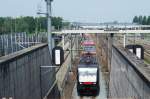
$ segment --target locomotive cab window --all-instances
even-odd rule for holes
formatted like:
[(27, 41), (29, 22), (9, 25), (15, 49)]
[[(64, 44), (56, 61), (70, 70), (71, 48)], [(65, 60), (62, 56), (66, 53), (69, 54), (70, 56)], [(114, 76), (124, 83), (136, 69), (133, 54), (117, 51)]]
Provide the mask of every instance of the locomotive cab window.
[(97, 68), (78, 68), (79, 78), (79, 82), (96, 82), (97, 80), (97, 76), (96, 78), (97, 74)]
[(84, 49), (86, 51), (95, 51), (96, 50), (95, 46), (85, 46)]

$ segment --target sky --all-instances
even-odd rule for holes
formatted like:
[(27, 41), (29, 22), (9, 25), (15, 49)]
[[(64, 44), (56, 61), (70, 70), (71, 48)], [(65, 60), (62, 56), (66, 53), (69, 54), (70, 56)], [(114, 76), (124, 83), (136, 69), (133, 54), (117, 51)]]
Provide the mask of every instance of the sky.
[[(94, 22), (99, 23), (116, 21), (121, 22), (132, 22), (132, 20), (135, 15), (139, 16), (140, 15), (146, 15), (146, 16), (150, 15), (150, 8), (149, 3), (150, 5), (150, 0), (53, 0), (52, 5), (52, 15), (54, 16), (58, 16), (62, 17), (66, 20), (68, 21), (87, 22)], [(1, 0), (0, 5), (0, 16), (10, 16), (14, 17), (21, 16), (38, 16), (36, 13), (39, 7), (43, 13), (44, 12), (46, 11), (46, 5), (45, 0)]]

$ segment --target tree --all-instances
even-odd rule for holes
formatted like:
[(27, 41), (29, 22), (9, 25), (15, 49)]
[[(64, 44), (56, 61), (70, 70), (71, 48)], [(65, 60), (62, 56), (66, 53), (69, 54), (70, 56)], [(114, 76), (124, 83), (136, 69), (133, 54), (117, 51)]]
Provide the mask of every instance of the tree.
[(3, 32), (6, 33), (12, 32), (12, 18), (10, 17), (6, 17), (5, 19), (4, 17), (3, 29), (4, 29)]
[(133, 23), (139, 23), (139, 20), (137, 16), (136, 15), (133, 19)]
[(147, 21), (147, 25), (150, 25), (150, 16), (148, 16)]
[(28, 25), (23, 19), (23, 17), (18, 17), (20, 18), (16, 18), (15, 23), (15, 32), (28, 32)]
[(63, 21), (62, 23), (63, 19), (60, 17), (52, 17), (52, 26), (56, 27), (55, 28), (55, 29), (59, 30), (63, 27), (62, 26)]
[(40, 31), (46, 31), (47, 29), (47, 18), (45, 17), (39, 17), (38, 20), (38, 25), (37, 23), (39, 30)]
[(137, 23), (142, 24), (143, 18), (142, 16), (139, 16), (139, 22)]
[(31, 33), (35, 31), (35, 19), (33, 17), (27, 16), (28, 17), (23, 17), (24, 24), (25, 22), (27, 26), (26, 28), (27, 32)]
[[(34, 31), (39, 32), (37, 31), (44, 32), (47, 30), (47, 17), (35, 17), (35, 18), (31, 16), (21, 17), (23, 16), (15, 18), (7, 17), (0, 17), (0, 33), (4, 33), (17, 32), (21, 32), (34, 33), (36, 32)], [(63, 19), (60, 17), (52, 17), (52, 26), (54, 26), (57, 30), (62, 28), (63, 25), (69, 25), (69, 23), (63, 23)]]
[(70, 26), (70, 22), (63, 22), (62, 24), (62, 28), (66, 28)]
[(3, 27), (4, 22), (4, 18), (2, 17), (0, 17), (0, 33), (3, 33), (4, 25)]
[(142, 19), (142, 25), (146, 25), (147, 23), (147, 17), (145, 15)]

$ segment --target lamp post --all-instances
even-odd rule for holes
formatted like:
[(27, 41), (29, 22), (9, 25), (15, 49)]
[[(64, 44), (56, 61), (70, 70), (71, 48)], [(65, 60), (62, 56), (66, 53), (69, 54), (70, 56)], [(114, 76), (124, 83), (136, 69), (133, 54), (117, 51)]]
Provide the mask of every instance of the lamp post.
[(51, 16), (52, 18), (51, 11), (51, 2), (54, 0), (45, 0), (47, 7), (47, 12), (46, 13), (38, 12), (36, 13), (39, 14), (45, 14), (47, 17), (47, 33), (48, 39), (47, 37), (48, 41), (48, 45), (51, 58), (52, 60), (52, 50), (54, 43), (53, 39), (52, 41), (52, 36), (51, 23)]
[(53, 49), (52, 45), (53, 44), (52, 41), (53, 43), (52, 36), (51, 30), (52, 32), (51, 27), (51, 15), (52, 17), (51, 12), (51, 2), (54, 0), (45, 0), (47, 5), (47, 21), (48, 19), (47, 24), (47, 32), (48, 36), (47, 34), (48, 38), (48, 45), (50, 53), (51, 58), (52, 60), (52, 47)]

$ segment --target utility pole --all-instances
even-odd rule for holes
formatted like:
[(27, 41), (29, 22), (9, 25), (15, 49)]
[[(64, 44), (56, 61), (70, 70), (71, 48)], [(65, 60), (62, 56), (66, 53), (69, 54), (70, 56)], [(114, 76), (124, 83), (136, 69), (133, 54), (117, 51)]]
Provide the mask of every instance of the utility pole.
[(51, 24), (51, 16), (52, 18), (51, 11), (51, 2), (54, 0), (45, 0), (47, 5), (47, 20), (48, 18), (47, 25), (47, 32), (48, 36), (47, 34), (48, 38), (48, 45), (50, 53), (51, 58), (52, 60), (52, 43), (53, 45), (52, 41), (52, 37)]

